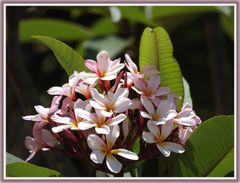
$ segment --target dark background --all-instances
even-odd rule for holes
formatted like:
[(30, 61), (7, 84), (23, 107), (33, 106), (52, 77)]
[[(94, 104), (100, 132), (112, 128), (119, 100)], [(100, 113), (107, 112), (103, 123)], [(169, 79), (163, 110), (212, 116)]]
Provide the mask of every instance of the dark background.
[[(50, 50), (43, 45), (33, 40), (30, 36), (37, 35), (47, 35), (65, 42), (85, 58), (95, 59), (96, 53), (103, 49), (107, 50), (114, 58), (123, 57), (125, 53), (129, 53), (134, 61), (138, 64), (138, 53), (139, 43), (143, 30), (148, 26), (152, 27), (163, 26), (168, 32), (173, 44), (174, 56), (179, 62), (183, 75), (187, 80), (190, 86), (194, 109), (203, 121), (213, 116), (223, 114), (233, 114), (234, 110), (234, 64), (233, 7), (188, 7), (184, 6), (162, 7), (117, 7), (117, 11), (121, 11), (121, 19), (115, 23), (111, 19), (115, 17), (116, 13), (112, 14), (109, 7), (13, 7), (7, 7), (7, 31), (6, 92), (7, 96), (6, 117), (7, 140), (6, 145), (7, 151), (25, 160), (29, 154), (24, 145), (24, 137), (31, 136), (32, 122), (23, 121), (21, 116), (35, 114), (34, 105), (50, 106), (51, 98), (46, 91), (53, 86), (60, 86), (68, 81), (68, 77)], [(32, 163), (54, 169), (64, 173), (64, 176), (94, 176), (93, 172), (89, 170), (80, 162), (54, 152), (39, 152), (31, 161)], [(144, 164), (143, 169), (143, 176), (159, 176), (157, 159), (155, 159)], [(154, 171), (149, 170), (149, 166), (153, 167)]]

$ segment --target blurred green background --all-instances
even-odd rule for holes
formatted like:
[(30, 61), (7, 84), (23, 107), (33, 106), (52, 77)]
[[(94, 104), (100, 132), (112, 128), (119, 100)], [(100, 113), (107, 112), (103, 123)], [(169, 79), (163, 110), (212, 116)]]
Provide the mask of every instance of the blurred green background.
[[(234, 8), (229, 6), (144, 6), (126, 6), (110, 7), (104, 6), (98, 7), (94, 6), (90, 7), (80, 6), (67, 7), (33, 6), (23, 7), (7, 6), (7, 38), (6, 85), (7, 89), (6, 124), (7, 130), (6, 145), (7, 151), (25, 160), (29, 154), (24, 145), (24, 137), (33, 135), (31, 131), (33, 123), (22, 120), (21, 116), (35, 113), (33, 106), (38, 104), (48, 107), (52, 99), (46, 92), (51, 86), (60, 86), (68, 81), (67, 75), (48, 48), (32, 39), (32, 35), (46, 35), (65, 42), (85, 58), (95, 59), (97, 53), (101, 50), (107, 50), (113, 58), (121, 57), (123, 60), (125, 52), (129, 54), (138, 65), (138, 51), (141, 34), (146, 27), (153, 27), (162, 26), (167, 30), (173, 43), (174, 55), (180, 65), (183, 75), (189, 83), (193, 102), (193, 108), (203, 121), (217, 114), (234, 114)], [(94, 172), (86, 168), (83, 163), (54, 152), (39, 152), (30, 162), (60, 171), (65, 176), (95, 176)], [(142, 176), (161, 176), (161, 166), (155, 158), (143, 164)]]

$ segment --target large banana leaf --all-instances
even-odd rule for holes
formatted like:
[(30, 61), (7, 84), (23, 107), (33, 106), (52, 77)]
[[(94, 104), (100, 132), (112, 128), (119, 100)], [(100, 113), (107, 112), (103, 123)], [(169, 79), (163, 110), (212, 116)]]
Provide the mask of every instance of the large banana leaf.
[(139, 62), (140, 68), (142, 68), (146, 65), (154, 65), (158, 67), (160, 72), (161, 82), (161, 86), (166, 86), (170, 88), (173, 93), (181, 97), (181, 100), (178, 101), (177, 105), (180, 110), (181, 107), (183, 102), (184, 94), (184, 90), (182, 76), (180, 68), (176, 60), (174, 59), (173, 54), (173, 49), (172, 44), (167, 32), (161, 27), (158, 27), (153, 29), (149, 28), (146, 28), (143, 33), (141, 38), (139, 54)]
[(168, 163), (169, 167), (168, 168), (169, 175), (176, 177), (183, 176), (189, 177), (190, 176), (198, 176), (203, 177), (207, 176), (216, 177), (223, 177), (234, 170), (234, 120), (233, 116), (216, 116), (204, 122), (196, 129), (187, 142), (185, 149), (185, 153), (180, 155), (174, 154)]
[(85, 70), (87, 70), (84, 64), (84, 59), (75, 51), (70, 47), (64, 43), (50, 37), (44, 36), (34, 36), (32, 37), (42, 42), (43, 43), (52, 50), (55, 55), (57, 59), (61, 65), (66, 71), (68, 75), (71, 75), (74, 71), (78, 71), (79, 72)]

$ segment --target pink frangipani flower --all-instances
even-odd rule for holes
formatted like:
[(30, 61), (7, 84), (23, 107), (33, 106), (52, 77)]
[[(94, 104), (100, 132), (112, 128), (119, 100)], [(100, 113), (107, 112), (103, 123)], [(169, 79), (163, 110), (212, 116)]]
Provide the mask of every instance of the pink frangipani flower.
[(112, 118), (107, 118), (106, 116), (102, 115), (101, 111), (96, 109), (96, 113), (91, 113), (88, 111), (81, 109), (79, 109), (79, 116), (83, 118), (84, 120), (80, 123), (78, 125), (79, 129), (84, 130), (86, 130), (95, 127), (95, 130), (97, 134), (109, 134), (110, 132), (110, 126), (114, 126), (117, 125), (125, 120), (127, 116), (124, 114), (120, 114)]
[(170, 120), (176, 116), (176, 114), (175, 110), (172, 110), (172, 104), (168, 100), (164, 100), (159, 103), (156, 110), (155, 111), (154, 106), (151, 101), (144, 96), (141, 96), (141, 101), (143, 105), (147, 111), (148, 112), (142, 111), (141, 112), (141, 116), (148, 119), (149, 119), (148, 122), (149, 124), (150, 122), (156, 125), (165, 124), (166, 122), (166, 121)]
[(88, 145), (92, 150), (92, 153), (90, 154), (90, 158), (94, 163), (98, 164), (102, 164), (105, 158), (107, 167), (111, 172), (115, 173), (119, 173), (122, 168), (122, 163), (113, 156), (117, 155), (127, 159), (134, 160), (138, 160), (138, 155), (128, 150), (119, 148), (120, 149), (113, 149), (113, 147), (117, 138), (119, 137), (120, 133), (119, 126), (113, 126), (110, 132), (106, 137), (106, 142), (104, 141), (98, 136), (94, 134), (89, 135), (87, 139)]
[[(99, 79), (104, 80), (111, 80), (116, 79), (118, 73), (125, 65), (120, 63), (120, 59), (117, 59), (113, 61), (111, 61), (108, 52), (104, 51), (101, 51), (97, 56), (97, 61), (91, 60), (89, 59), (84, 61), (87, 68), (91, 70), (93, 73), (85, 73), (88, 78), (85, 79), (84, 82), (91, 84), (95, 82)], [(83, 75), (84, 77), (84, 74)]]
[(107, 95), (100, 94), (95, 88), (92, 88), (91, 91), (92, 98), (95, 100), (90, 100), (90, 104), (93, 108), (101, 110), (102, 115), (109, 117), (113, 115), (113, 113), (121, 113), (126, 111), (127, 110), (128, 110), (130, 103), (131, 105), (131, 101), (128, 97), (127, 99), (129, 93), (128, 89), (124, 88), (117, 88), (116, 92), (114, 94), (110, 89), (107, 94)]
[(62, 97), (60, 96), (55, 96), (52, 101), (51, 107), (50, 108), (46, 108), (40, 105), (34, 106), (35, 110), (39, 113), (35, 115), (22, 116), (24, 117), (21, 117), (25, 120), (37, 122), (48, 122), (49, 120), (48, 121), (49, 114), (53, 113), (57, 110), (59, 105), (60, 105), (60, 101)]
[(160, 87), (160, 77), (158, 76), (151, 76), (149, 80), (147, 81), (143, 79), (140, 78), (140, 79), (133, 76), (133, 80), (134, 86), (132, 86), (132, 90), (133, 89), (138, 93), (147, 97), (153, 99), (157, 96), (167, 95), (170, 91), (169, 88), (165, 87)]
[(166, 124), (161, 126), (161, 133), (159, 127), (160, 126), (157, 126), (152, 123), (147, 123), (148, 128), (150, 132), (143, 132), (142, 137), (144, 141), (151, 144), (151, 143), (155, 143), (160, 152), (166, 157), (169, 157), (171, 152), (171, 151), (177, 153), (182, 153), (185, 151), (183, 147), (180, 145), (176, 143), (172, 142), (166, 142), (165, 140), (171, 133), (173, 129), (173, 123), (171, 122), (167, 122)]
[(87, 108), (90, 109), (89, 106), (88, 101), (83, 101), (80, 99), (79, 99), (75, 102), (74, 107), (74, 114), (71, 116), (70, 117), (66, 116), (61, 116), (57, 114), (59, 112), (61, 115), (61, 111), (57, 111), (54, 115), (51, 116), (51, 120), (52, 120), (57, 123), (62, 125), (59, 125), (52, 128), (52, 130), (54, 133), (58, 133), (64, 130), (64, 129), (79, 130), (79, 126), (78, 128), (79, 123), (83, 121), (80, 114), (81, 113), (80, 109), (83, 108), (83, 109)]
[(132, 75), (133, 75), (138, 78), (143, 78), (144, 75), (140, 73), (136, 65), (132, 60), (128, 54), (125, 54), (125, 60), (126, 60), (125, 64), (127, 68), (130, 72), (130, 80)]
[(185, 103), (182, 108), (182, 110), (178, 113), (176, 115), (173, 119), (173, 122), (176, 124), (187, 126), (195, 126), (200, 124), (201, 122), (201, 120), (195, 113), (192, 109), (190, 105), (187, 103)]
[(46, 151), (50, 149), (44, 145), (46, 142), (46, 145), (52, 147), (56, 146), (59, 142), (49, 131), (45, 129), (41, 129), (41, 135), (40, 133), (43, 142), (41, 143), (40, 143), (32, 137), (28, 136), (25, 139), (25, 145), (27, 149), (28, 149), (31, 154), (30, 155), (26, 160), (27, 161), (28, 161), (33, 158), (34, 155), (40, 150)]

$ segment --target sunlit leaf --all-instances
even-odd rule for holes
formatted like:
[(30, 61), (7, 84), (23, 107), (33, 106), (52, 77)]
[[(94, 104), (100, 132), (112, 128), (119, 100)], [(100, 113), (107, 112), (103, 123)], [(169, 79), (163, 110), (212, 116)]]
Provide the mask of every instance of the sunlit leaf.
[(209, 176), (215, 176), (222, 177), (234, 170), (234, 154), (233, 150), (234, 142), (234, 120), (233, 116), (216, 116), (202, 123), (194, 132), (190, 137), (185, 147), (185, 153), (176, 156), (172, 156), (172, 160), (169, 164), (169, 172), (171, 176), (198, 176), (202, 177)]
[(15, 156), (14, 155), (7, 152), (6, 155), (6, 164), (9, 164), (17, 162), (23, 162), (25, 161)]
[(173, 93), (181, 97), (181, 100), (178, 100), (177, 105), (180, 110), (181, 107), (183, 102), (184, 92), (182, 77), (181, 71), (179, 66), (176, 60), (174, 59), (173, 54), (173, 49), (172, 44), (167, 32), (161, 27), (158, 27), (153, 29), (149, 28), (146, 28), (143, 33), (141, 38), (139, 54), (139, 60), (140, 68), (142, 68), (147, 65), (154, 65), (158, 67), (160, 72), (161, 78), (161, 86), (166, 86), (170, 88), (172, 92)]

